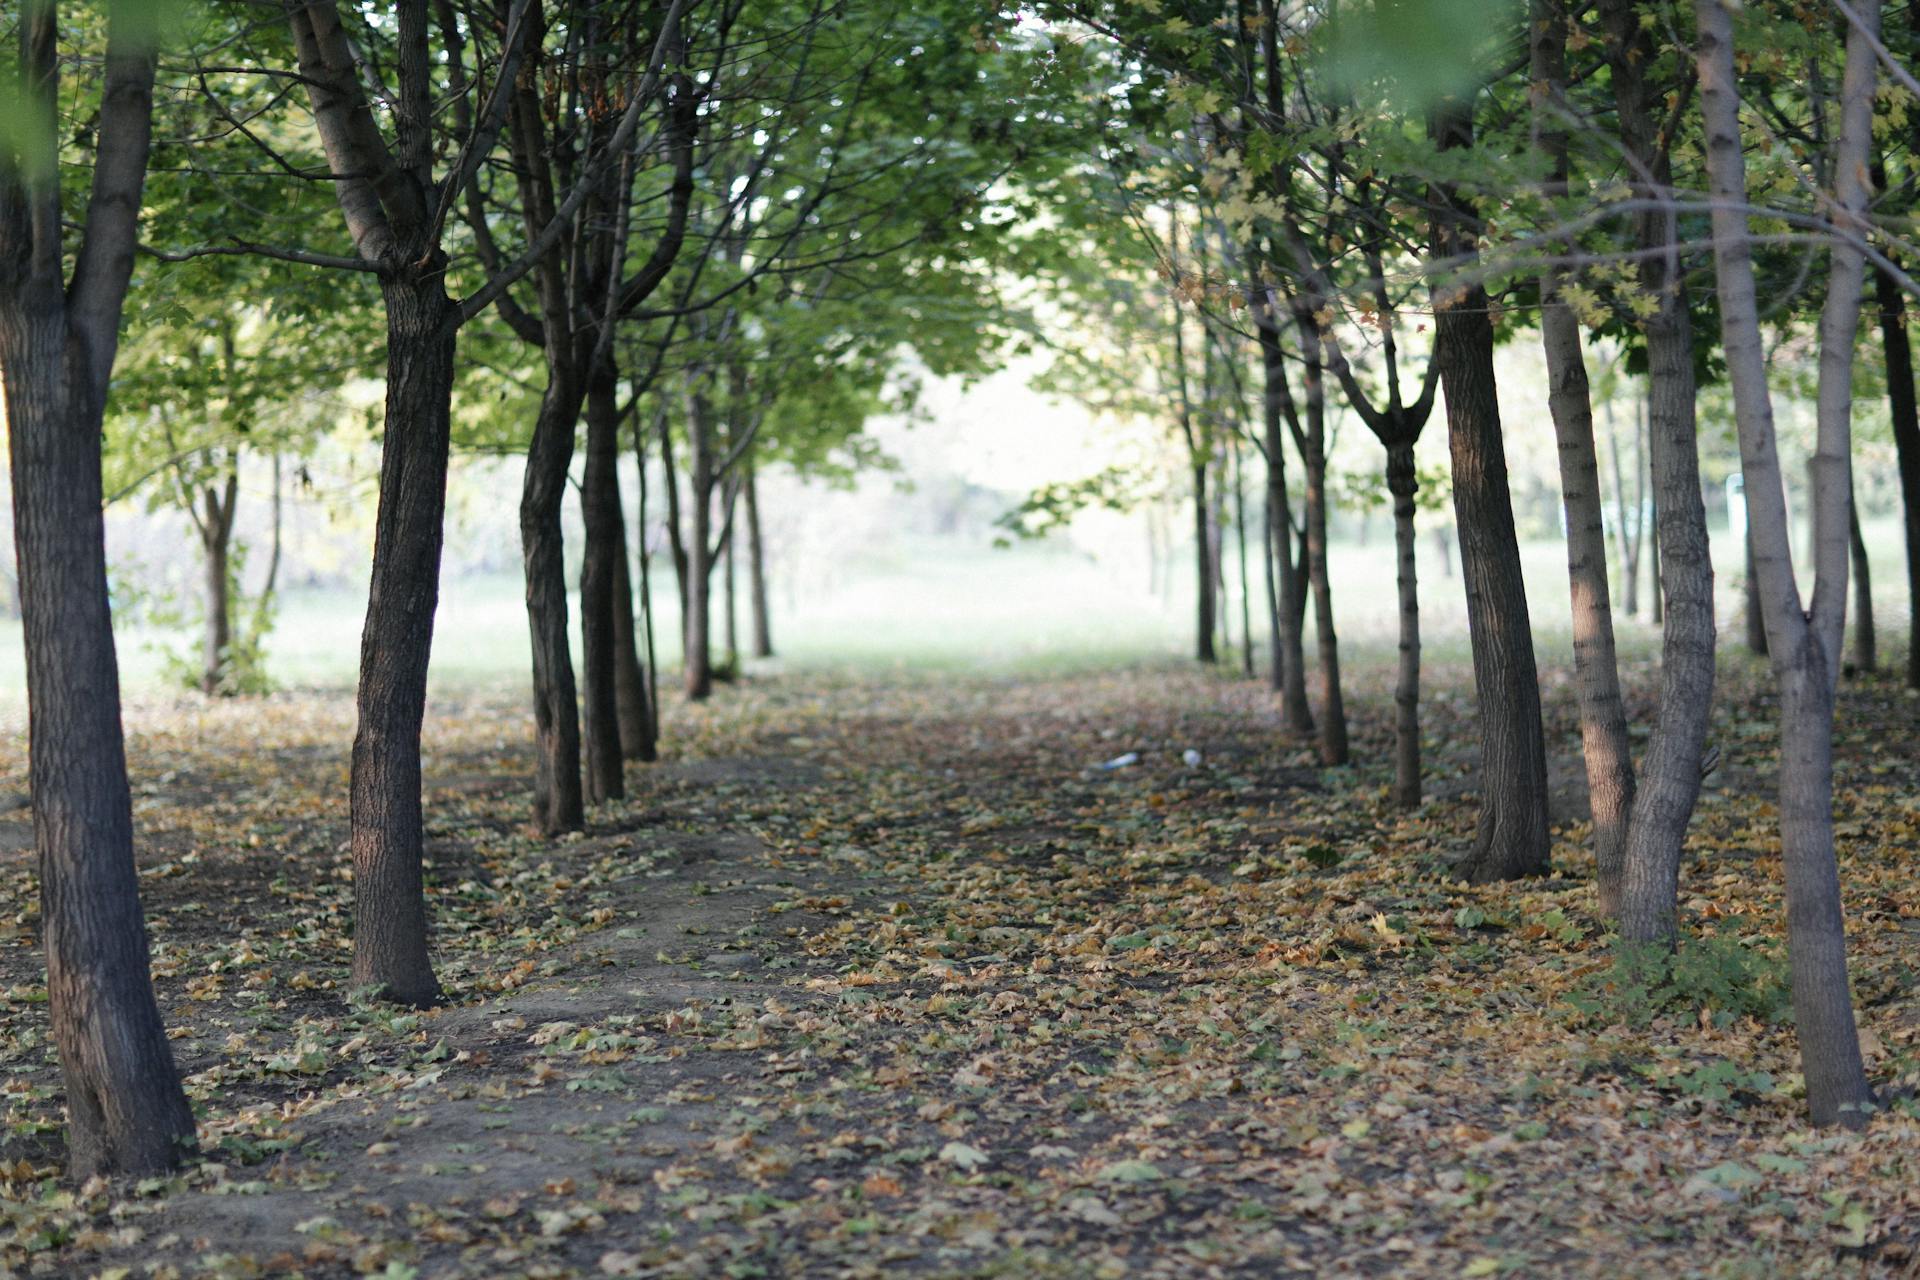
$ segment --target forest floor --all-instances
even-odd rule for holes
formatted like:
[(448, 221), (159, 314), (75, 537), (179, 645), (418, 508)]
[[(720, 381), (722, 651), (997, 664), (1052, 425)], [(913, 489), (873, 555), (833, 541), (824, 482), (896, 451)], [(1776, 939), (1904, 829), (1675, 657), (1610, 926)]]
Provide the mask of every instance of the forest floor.
[[(1913, 750), (1920, 704), (1883, 680), (1849, 684), (1842, 708), (1840, 828), (1856, 987), (1870, 1067), (1891, 1105), (1861, 1133), (1809, 1131), (1781, 995), (1783, 922), (1771, 792), (1771, 716), (1759, 668), (1730, 656), (1715, 736), (1722, 749), (1684, 867), (1685, 963), (1659, 984), (1622, 978), (1593, 907), (1570, 692), (1563, 673), (1544, 681), (1554, 742), (1555, 874), (1517, 885), (1470, 889), (1447, 875), (1472, 830), (1474, 730), (1464, 671), (1439, 671), (1427, 710), (1433, 800), (1410, 816), (1387, 807), (1381, 766), (1322, 771), (1307, 745), (1282, 742), (1262, 686), (1171, 666), (1043, 678), (784, 675), (723, 689), (705, 708), (672, 707), (670, 760), (629, 770), (630, 799), (596, 811), (584, 836), (545, 844), (528, 832), (528, 721), (520, 698), (436, 702), (427, 732), (434, 952), (451, 1004), (412, 1014), (348, 1000), (347, 698), (289, 694), (240, 705), (136, 708), (129, 717), (142, 877), (160, 997), (201, 1123), (202, 1156), (176, 1178), (62, 1187), (59, 1078), (47, 1042), (22, 761), (1, 761), (0, 973), (6, 1023), (0, 1043), (0, 1276), (1045, 1276), (1920, 1276), (1920, 762)], [(1385, 762), (1389, 701), (1364, 670), (1356, 688), (1355, 754)], [(1645, 724), (1653, 689), (1640, 670), (1632, 701)]]

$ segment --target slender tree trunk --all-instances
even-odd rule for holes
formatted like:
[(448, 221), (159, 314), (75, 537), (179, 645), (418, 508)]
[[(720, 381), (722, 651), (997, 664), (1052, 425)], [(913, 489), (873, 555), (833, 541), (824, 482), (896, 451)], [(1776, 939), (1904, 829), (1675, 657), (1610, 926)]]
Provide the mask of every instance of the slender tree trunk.
[(1854, 623), (1850, 663), (1856, 673), (1871, 674), (1877, 671), (1877, 646), (1869, 564), (1856, 504), (1850, 504), (1849, 543), (1854, 594)]
[(745, 512), (748, 532), (752, 645), (753, 657), (770, 659), (774, 653), (770, 630), (770, 614), (765, 565), (765, 554), (757, 493), (757, 472), (749, 460), (745, 473)]
[(1195, 526), (1197, 585), (1196, 610), (1196, 660), (1205, 663), (1216, 662), (1215, 637), (1214, 575), (1207, 463), (1202, 459), (1192, 466), (1192, 495)]
[(1767, 639), (1760, 594), (1755, 572), (1755, 553), (1750, 525), (1743, 535), (1745, 558), (1745, 571), (1742, 589), (1745, 642), (1750, 652), (1760, 656), (1768, 655)]
[(1327, 517), (1324, 378), (1320, 354), (1321, 340), (1316, 321), (1308, 313), (1300, 316), (1302, 347), (1309, 353), (1303, 363), (1306, 430), (1302, 460), (1305, 473), (1305, 518), (1309, 584), (1313, 597), (1322, 703), (1318, 722), (1321, 761), (1328, 766), (1344, 766), (1349, 760), (1348, 738), (1327, 556)]
[[(1555, 432), (1566, 526), (1574, 657), (1596, 867), (1597, 896), (1602, 914), (1611, 917), (1619, 910), (1629, 824), (1634, 801), (1635, 776), (1619, 680), (1608, 575), (1605, 526), (1589, 384), (1576, 316), (1558, 293), (1559, 272), (1549, 268), (1541, 283), (1541, 334), (1549, 381), (1549, 406)], [(1555, 101), (1537, 95), (1533, 101), (1535, 144), (1549, 159), (1549, 182), (1558, 193), (1568, 182), (1567, 136), (1556, 115), (1565, 86), (1565, 49), (1570, 21), (1561, 0), (1534, 0), (1532, 75)]]
[(581, 728), (571, 647), (561, 514), (584, 389), (571, 354), (548, 351), (548, 381), (529, 444), (519, 512), (530, 645), (535, 726), (534, 826), (547, 837), (583, 827), (584, 801), (581, 779)]
[(1567, 525), (1567, 552), (1572, 612), (1573, 650), (1580, 711), (1584, 762), (1589, 789), (1597, 890), (1601, 914), (1612, 918), (1619, 910), (1629, 823), (1634, 802), (1635, 776), (1617, 665), (1598, 468), (1593, 436), (1589, 390), (1577, 321), (1549, 284), (1540, 319), (1549, 377), (1549, 404), (1557, 441), (1562, 493)]
[(1874, 274), (1887, 381), (1887, 394), (1901, 486), (1909, 604), (1909, 639), (1905, 679), (1909, 688), (1920, 689), (1920, 410), (1916, 406), (1914, 371), (1903, 291), (1888, 272), (1876, 267)]
[(710, 412), (704, 392), (697, 390), (692, 395), (691, 469), (689, 495), (691, 526), (688, 539), (685, 584), (684, 645), (684, 681), (689, 701), (703, 701), (712, 694), (710, 623), (712, 557), (712, 506), (714, 486)]
[(204, 606), (201, 691), (210, 696), (230, 691), (227, 678), (232, 643), (231, 626), (230, 552), (237, 495), (237, 468), (221, 487), (208, 486), (204, 495), (204, 512), (199, 526), (203, 544)]
[[(1453, 487), (1481, 728), (1482, 804), (1477, 839), (1459, 871), (1469, 881), (1482, 882), (1539, 874), (1547, 870), (1550, 848), (1545, 757), (1538, 679), (1508, 480), (1493, 365), (1494, 337), (1485, 289), (1442, 282), (1434, 288), (1436, 335), (1433, 359), (1439, 362), (1446, 404)], [(1478, 253), (1471, 211), (1448, 186), (1437, 187), (1434, 258), (1468, 267)], [(1435, 110), (1434, 133), (1444, 150), (1472, 145), (1471, 105), (1451, 100)]]
[(420, 271), (382, 280), (388, 320), (387, 398), (370, 592), (361, 644), (357, 731), (352, 750), (350, 818), (355, 897), (353, 985), (405, 1005), (424, 1007), (440, 1000), (440, 987), (429, 961), (424, 887), (420, 744), (442, 545), (457, 314), (444, 289), (445, 259), (436, 252)]
[(620, 514), (620, 542), (615, 564), (613, 625), (616, 657), (615, 682), (621, 752), (626, 759), (649, 762), (657, 758), (646, 665), (639, 658), (639, 638), (636, 620), (638, 606), (632, 580), (623, 510)]
[(624, 557), (624, 531), (618, 496), (618, 429), (617, 376), (610, 362), (601, 362), (588, 372), (586, 395), (587, 445), (581, 493), (584, 539), (580, 599), (581, 619), (586, 798), (595, 805), (624, 797), (623, 756), (617, 688), (618, 648), (616, 641), (616, 577)]
[(730, 494), (726, 503), (726, 518), (722, 526), (726, 528), (723, 570), (725, 605), (724, 628), (724, 645), (728, 670), (737, 679), (740, 673), (740, 652), (738, 642), (738, 603), (735, 549), (737, 540), (732, 536), (736, 511), (734, 495)]
[(653, 753), (647, 759), (657, 758), (661, 722), (658, 675), (659, 671), (652, 599), (652, 550), (649, 540), (649, 493), (646, 436), (636, 417), (634, 441), (637, 470), (636, 550), (639, 569), (639, 606), (644, 649), (644, 671), (646, 682), (646, 742), (651, 744)]
[(1648, 542), (1648, 551), (1650, 582), (1650, 621), (1656, 625), (1663, 625), (1665, 609), (1664, 576), (1661, 563), (1662, 551), (1658, 534), (1660, 499), (1657, 491), (1649, 497), (1650, 513), (1656, 535)]
[(1395, 691), (1395, 778), (1392, 795), (1395, 804), (1404, 809), (1418, 808), (1422, 798), (1419, 701), (1421, 678), (1421, 652), (1415, 523), (1417, 475), (1413, 444), (1396, 443), (1387, 449), (1386, 484), (1392, 498), (1397, 566), (1399, 649)]
[(1251, 627), (1251, 600), (1246, 531), (1246, 504), (1240, 439), (1236, 435), (1233, 446), (1235, 524), (1238, 558), (1242, 637), (1241, 651), (1243, 675), (1250, 679), (1255, 676), (1254, 655)]
[(1264, 297), (1255, 303), (1264, 375), (1263, 427), (1267, 448), (1267, 498), (1269, 531), (1277, 572), (1277, 619), (1273, 683), (1281, 695), (1281, 719), (1284, 732), (1295, 737), (1314, 733), (1314, 724), (1305, 689), (1304, 648), (1296, 602), (1304, 597), (1292, 548), (1293, 525), (1285, 466), (1285, 404), (1291, 399), (1278, 329), (1278, 317)]
[[(1845, 929), (1832, 821), (1832, 732), (1849, 554), (1851, 378), (1864, 264), (1863, 250), (1838, 236), (1831, 242), (1829, 275), (1820, 323), (1820, 364), (1813, 496), (1816, 576), (1811, 607), (1805, 607), (1795, 577), (1752, 264), (1731, 16), (1719, 0), (1696, 0), (1697, 51), (1723, 343), (1736, 417), (1757, 571), (1781, 705), (1780, 820), (1785, 873), (1793, 1004), (1811, 1118), (1816, 1125), (1862, 1125), (1873, 1099), (1861, 1056), (1847, 974)], [(1849, 25), (1831, 216), (1844, 228), (1863, 234), (1879, 5), (1863, 5)]]
[(26, 658), (31, 796), (52, 1034), (60, 1057), (68, 1116), (68, 1171), (78, 1181), (99, 1173), (150, 1173), (173, 1167), (190, 1146), (196, 1131), (152, 990), (148, 937), (140, 905), (105, 562), (100, 446), (103, 405), (73, 371), (86, 363), (66, 325), (58, 281), (12, 280), (15, 264), (0, 250), (0, 368), (5, 374), (16, 560)]

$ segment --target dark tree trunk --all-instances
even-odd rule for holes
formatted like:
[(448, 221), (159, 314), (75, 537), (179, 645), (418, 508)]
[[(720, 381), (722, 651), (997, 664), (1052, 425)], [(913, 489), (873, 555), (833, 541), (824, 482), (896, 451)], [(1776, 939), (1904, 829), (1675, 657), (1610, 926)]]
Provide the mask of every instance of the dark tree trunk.
[(584, 390), (571, 354), (548, 351), (548, 382), (529, 446), (519, 514), (530, 638), (536, 741), (534, 820), (538, 831), (549, 836), (582, 828), (585, 819), (581, 776), (581, 728), (571, 651), (561, 512)]
[(151, 986), (148, 944), (134, 862), (130, 793), (126, 777), (117, 668), (106, 581), (100, 449), (102, 404), (76, 371), (85, 365), (68, 332), (57, 282), (23, 284), (9, 277), (17, 266), (0, 252), (0, 369), (4, 369), (12, 472), (13, 511), (29, 705), (30, 788), (53, 1040), (59, 1052), (68, 1112), (68, 1171), (78, 1181), (99, 1173), (149, 1173), (171, 1168), (191, 1145), (195, 1130)]
[(209, 696), (229, 692), (228, 671), (232, 643), (231, 622), (230, 559), (231, 539), (237, 496), (237, 470), (229, 475), (223, 487), (207, 486), (204, 495), (204, 509), (199, 521), (203, 552), (203, 593), (204, 605), (201, 690)]
[[(625, 758), (649, 763), (658, 757), (649, 700), (650, 696), (646, 667), (639, 656), (639, 637), (636, 625), (637, 607), (630, 568), (623, 510), (619, 510), (620, 542), (615, 560), (613, 626), (616, 659), (615, 682), (621, 750)], [(613, 498), (619, 503), (619, 490), (616, 484)]]
[(596, 805), (624, 797), (623, 756), (616, 685), (618, 665), (615, 637), (616, 575), (624, 554), (624, 533), (618, 495), (618, 415), (616, 375), (610, 363), (601, 361), (588, 373), (586, 400), (587, 442), (582, 488), (584, 539), (580, 601), (583, 656), (583, 729), (587, 801)]
[(723, 639), (728, 672), (737, 679), (740, 672), (740, 658), (738, 642), (738, 603), (735, 546), (736, 541), (732, 534), (737, 511), (732, 494), (726, 504), (726, 517), (722, 526), (728, 531), (723, 535), (725, 542), (723, 572), (725, 607)]
[(1217, 661), (1214, 630), (1216, 615), (1214, 596), (1215, 575), (1213, 562), (1207, 463), (1203, 459), (1191, 466), (1197, 582), (1196, 611), (1196, 659), (1204, 664)]
[(1415, 517), (1417, 488), (1417, 475), (1413, 444), (1395, 444), (1387, 449), (1386, 484), (1392, 498), (1396, 551), (1399, 635), (1399, 653), (1394, 697), (1396, 713), (1394, 803), (1403, 809), (1417, 808), (1422, 799), (1419, 701), (1421, 678), (1421, 643), (1418, 594)]
[[(1920, 689), (1920, 410), (1916, 406), (1915, 383), (1903, 291), (1889, 273), (1876, 268), (1874, 273), (1887, 380), (1887, 395), (1900, 477), (1909, 602), (1909, 638), (1905, 679), (1909, 688)], [(1884, 190), (1883, 180), (1876, 185)]]
[(1266, 444), (1268, 533), (1277, 571), (1275, 653), (1272, 681), (1281, 698), (1281, 719), (1284, 732), (1298, 737), (1313, 733), (1314, 727), (1305, 689), (1303, 638), (1295, 603), (1304, 597), (1292, 549), (1293, 526), (1285, 468), (1284, 419), (1290, 394), (1275, 312), (1265, 299), (1257, 299), (1255, 305), (1264, 376), (1263, 429)]
[(1877, 669), (1877, 646), (1869, 564), (1859, 519), (1857, 504), (1850, 506), (1849, 527), (1849, 545), (1854, 593), (1854, 619), (1850, 663), (1855, 673), (1872, 675)]
[(1242, 637), (1241, 655), (1243, 675), (1250, 679), (1255, 675), (1254, 645), (1252, 640), (1251, 619), (1250, 568), (1247, 549), (1245, 493), (1240, 439), (1236, 435), (1233, 447), (1234, 518), (1238, 559)]
[(749, 557), (752, 653), (757, 658), (770, 658), (774, 654), (770, 630), (770, 615), (765, 566), (765, 554), (757, 493), (756, 470), (749, 461), (745, 473), (745, 510), (749, 543)]
[(1768, 652), (1767, 639), (1759, 590), (1755, 572), (1755, 556), (1751, 529), (1743, 535), (1745, 559), (1745, 570), (1742, 587), (1743, 615), (1746, 645), (1751, 653), (1765, 657)]
[(420, 742), (442, 547), (457, 312), (444, 291), (445, 258), (435, 251), (421, 271), (383, 279), (388, 325), (386, 410), (369, 600), (362, 637), (350, 800), (355, 899), (353, 985), (405, 1005), (423, 1007), (436, 1003), (442, 994), (429, 960), (424, 888)]
[(1327, 497), (1326, 486), (1325, 391), (1319, 328), (1311, 313), (1303, 312), (1298, 316), (1303, 352), (1303, 386), (1306, 427), (1301, 451), (1305, 478), (1305, 515), (1308, 582), (1313, 598), (1322, 703), (1318, 720), (1320, 754), (1323, 765), (1342, 766), (1348, 763), (1349, 750), (1337, 637), (1333, 614), (1327, 551)]
[[(1445, 395), (1453, 487), (1481, 730), (1482, 804), (1477, 837), (1459, 872), (1473, 883), (1544, 873), (1550, 854), (1545, 757), (1538, 678), (1510, 495), (1493, 365), (1494, 337), (1487, 294), (1478, 284), (1438, 283), (1434, 291), (1436, 334), (1434, 352)], [(1456, 266), (1469, 266), (1477, 253), (1472, 211), (1445, 185), (1438, 187), (1433, 257)], [(1435, 111), (1434, 132), (1443, 150), (1472, 146), (1471, 106), (1451, 100)]]
[[(1660, 709), (1645, 756), (1629, 829), (1619, 915), (1621, 934), (1630, 941), (1664, 940), (1673, 937), (1681, 851), (1699, 791), (1714, 686), (1716, 629), (1712, 569), (1698, 464), (1693, 336), (1685, 282), (1677, 254), (1678, 224), (1671, 209), (1654, 209), (1637, 217), (1637, 240), (1648, 253), (1641, 266), (1642, 277), (1658, 306), (1644, 324), (1648, 366), (1647, 399), (1654, 519), (1651, 558), (1654, 570), (1653, 617), (1663, 623)], [(1637, 172), (1653, 176), (1654, 196), (1664, 196), (1671, 182), (1668, 157), (1657, 132), (1667, 113), (1662, 94), (1646, 78), (1654, 56), (1652, 36), (1640, 23), (1641, 7), (1624, 0), (1606, 0), (1602, 14), (1611, 36), (1608, 48), (1622, 141)]]
[(691, 508), (691, 524), (686, 551), (683, 633), (685, 692), (690, 701), (703, 701), (712, 694), (710, 626), (712, 547), (713, 456), (709, 407), (703, 392), (696, 390), (692, 396), (689, 504)]

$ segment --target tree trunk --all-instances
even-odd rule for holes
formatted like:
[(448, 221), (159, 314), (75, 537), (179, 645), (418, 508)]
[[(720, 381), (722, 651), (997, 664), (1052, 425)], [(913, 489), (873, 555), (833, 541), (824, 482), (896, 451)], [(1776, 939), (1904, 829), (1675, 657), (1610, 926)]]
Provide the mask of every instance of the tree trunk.
[(735, 546), (737, 541), (732, 535), (736, 512), (734, 495), (730, 494), (725, 505), (726, 513), (723, 526), (727, 531), (723, 536), (725, 541), (723, 571), (725, 612), (723, 638), (727, 669), (736, 680), (740, 673), (740, 657), (738, 641), (738, 603)]
[[(1642, 279), (1658, 306), (1644, 324), (1648, 364), (1647, 401), (1654, 518), (1650, 557), (1654, 568), (1653, 617), (1663, 624), (1660, 708), (1633, 803), (1619, 913), (1621, 935), (1633, 942), (1673, 937), (1681, 851), (1698, 795), (1715, 678), (1715, 622), (1712, 569), (1698, 466), (1692, 327), (1674, 213), (1662, 207), (1637, 217), (1637, 239), (1643, 250)], [(1658, 195), (1665, 195), (1672, 179), (1658, 129), (1668, 110), (1645, 74), (1654, 60), (1652, 35), (1640, 24), (1641, 7), (1626, 0), (1607, 0), (1601, 13), (1610, 31), (1609, 56), (1622, 140), (1637, 172), (1651, 176)]]
[(575, 678), (571, 655), (561, 512), (584, 390), (571, 354), (548, 351), (548, 382), (528, 449), (519, 513), (531, 656), (536, 758), (533, 823), (543, 836), (581, 829), (585, 820), (581, 776), (581, 731)]
[(683, 664), (686, 695), (690, 701), (705, 701), (712, 693), (710, 634), (713, 468), (709, 407), (703, 392), (696, 390), (691, 397), (691, 469), (689, 493), (691, 524), (686, 551), (686, 570), (684, 579)]
[(1250, 679), (1255, 676), (1254, 653), (1251, 628), (1251, 604), (1249, 562), (1247, 551), (1245, 494), (1240, 437), (1235, 435), (1233, 447), (1234, 518), (1238, 559), (1242, 637), (1241, 655), (1243, 675)]
[(1303, 640), (1294, 603), (1302, 596), (1292, 549), (1293, 526), (1285, 468), (1283, 415), (1285, 404), (1290, 398), (1275, 314), (1264, 298), (1256, 301), (1265, 388), (1263, 396), (1263, 427), (1267, 448), (1267, 497), (1269, 532), (1277, 571), (1277, 618), (1273, 683), (1281, 698), (1282, 729), (1289, 735), (1304, 736), (1315, 731), (1305, 689)]
[(750, 603), (751, 612), (752, 653), (755, 658), (771, 658), (774, 652), (770, 632), (770, 616), (765, 565), (765, 554), (757, 495), (757, 472), (749, 460), (745, 474), (745, 510), (749, 543)]
[[(1482, 805), (1476, 841), (1459, 870), (1472, 883), (1544, 873), (1549, 861), (1546, 767), (1538, 679), (1510, 495), (1493, 365), (1494, 337), (1485, 288), (1442, 281), (1434, 286), (1436, 336), (1433, 359), (1439, 362), (1446, 405), (1453, 488), (1481, 727)], [(1469, 269), (1478, 256), (1472, 212), (1449, 186), (1439, 185), (1433, 257)], [(1472, 146), (1471, 105), (1451, 100), (1435, 110), (1432, 128), (1443, 150)]]
[(615, 632), (616, 576), (624, 555), (624, 532), (618, 497), (618, 416), (616, 375), (611, 363), (602, 361), (588, 372), (586, 396), (587, 442), (581, 496), (584, 536), (580, 601), (583, 660), (582, 679), (586, 796), (589, 803), (600, 804), (624, 797), (623, 760), (617, 681), (618, 659)]
[(1214, 596), (1215, 575), (1213, 570), (1207, 466), (1206, 460), (1198, 460), (1191, 467), (1193, 488), (1192, 495), (1195, 526), (1197, 583), (1196, 612), (1196, 660), (1205, 663), (1216, 662), (1214, 627), (1216, 615)]
[(75, 371), (86, 365), (67, 329), (58, 281), (22, 282), (9, 278), (16, 264), (0, 253), (0, 367), (5, 373), (17, 573), (23, 622), (29, 716), (29, 775), (52, 1034), (60, 1058), (68, 1113), (68, 1172), (77, 1182), (97, 1174), (146, 1174), (172, 1168), (193, 1142), (195, 1128), (152, 990), (148, 939), (139, 897), (105, 561), (100, 446), (103, 405)]
[(429, 961), (424, 890), (420, 744), (442, 546), (457, 312), (444, 291), (445, 258), (436, 251), (418, 272), (388, 277), (381, 283), (387, 311), (387, 397), (370, 591), (361, 644), (356, 733), (352, 751), (350, 817), (355, 897), (353, 985), (398, 1003), (421, 1008), (438, 1002), (442, 993)]
[(1903, 291), (1887, 271), (1875, 268), (1874, 273), (1887, 380), (1887, 395), (1900, 479), (1909, 599), (1909, 637), (1906, 671), (1906, 687), (1920, 690), (1920, 410), (1916, 406), (1915, 383)]
[(1540, 320), (1549, 378), (1549, 405), (1555, 431), (1566, 523), (1574, 662), (1579, 699), (1584, 763), (1589, 791), (1597, 892), (1601, 914), (1612, 918), (1619, 910), (1629, 823), (1635, 798), (1634, 768), (1618, 674), (1597, 457), (1593, 437), (1590, 394), (1577, 321), (1569, 307), (1558, 298), (1550, 278)]
[(1869, 564), (1856, 505), (1850, 504), (1849, 545), (1854, 593), (1854, 623), (1851, 653), (1851, 665), (1855, 673), (1872, 675), (1877, 669), (1877, 646)]
[(1395, 778), (1392, 795), (1394, 804), (1405, 809), (1417, 808), (1421, 802), (1421, 747), (1419, 705), (1421, 674), (1421, 654), (1415, 522), (1417, 475), (1413, 444), (1392, 445), (1387, 451), (1386, 484), (1392, 498), (1397, 564), (1399, 651), (1395, 690)]
[[(620, 539), (615, 565), (613, 624), (616, 656), (615, 683), (621, 751), (625, 758), (649, 763), (657, 758), (646, 666), (639, 657), (639, 637), (636, 623), (637, 607), (626, 539), (624, 512), (619, 511)], [(614, 495), (618, 502), (618, 486)]]
[(1650, 582), (1650, 619), (1653, 624), (1661, 626), (1664, 622), (1665, 599), (1664, 594), (1664, 578), (1661, 562), (1662, 551), (1658, 534), (1660, 501), (1657, 491), (1649, 497), (1650, 514), (1655, 528), (1655, 535), (1648, 544), (1648, 551)]
[(1306, 427), (1302, 460), (1305, 473), (1305, 510), (1308, 580), (1313, 598), (1322, 703), (1319, 718), (1319, 741), (1322, 764), (1341, 767), (1349, 762), (1348, 738), (1327, 558), (1327, 514), (1325, 432), (1325, 397), (1320, 332), (1311, 313), (1299, 315), (1303, 350), (1308, 353), (1302, 363)]
[(228, 476), (222, 489), (208, 485), (204, 495), (204, 512), (199, 524), (203, 547), (204, 605), (201, 689), (210, 696), (230, 691), (227, 678), (232, 640), (231, 631), (230, 549), (237, 495), (237, 469)]
[(1742, 590), (1745, 642), (1751, 653), (1761, 656), (1768, 655), (1767, 639), (1759, 589), (1755, 573), (1755, 555), (1750, 526), (1743, 536), (1745, 555), (1745, 571)]
[[(1863, 1125), (1873, 1100), (1862, 1061), (1848, 982), (1845, 931), (1832, 820), (1832, 732), (1849, 554), (1851, 380), (1864, 262), (1863, 250), (1838, 236), (1831, 241), (1829, 275), (1820, 321), (1820, 358), (1813, 498), (1816, 576), (1810, 608), (1804, 606), (1794, 570), (1751, 255), (1731, 16), (1719, 0), (1696, 0), (1698, 62), (1723, 344), (1736, 417), (1757, 573), (1781, 704), (1780, 821), (1785, 873), (1793, 1004), (1811, 1120), (1817, 1125)], [(1871, 132), (1879, 6), (1865, 5), (1849, 25), (1831, 215), (1843, 228), (1865, 229), (1867, 147)]]
[[(1567, 540), (1573, 646), (1600, 911), (1610, 918), (1619, 910), (1628, 829), (1634, 801), (1635, 776), (1619, 680), (1608, 575), (1605, 526), (1589, 384), (1576, 316), (1559, 294), (1559, 271), (1550, 268), (1542, 278), (1540, 328), (1549, 381), (1549, 407), (1556, 438)], [(1564, 93), (1568, 17), (1564, 5), (1554, 0), (1534, 0), (1532, 76), (1556, 100)], [(1533, 100), (1535, 144), (1549, 159), (1549, 183), (1557, 193), (1565, 190), (1568, 178), (1567, 135), (1555, 116), (1561, 105), (1536, 95)]]

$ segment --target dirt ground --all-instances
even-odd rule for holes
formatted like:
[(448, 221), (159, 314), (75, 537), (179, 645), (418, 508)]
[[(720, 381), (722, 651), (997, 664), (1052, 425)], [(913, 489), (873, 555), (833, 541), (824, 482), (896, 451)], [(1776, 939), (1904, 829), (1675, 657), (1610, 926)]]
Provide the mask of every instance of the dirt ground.
[(1170, 667), (1047, 678), (783, 676), (722, 689), (710, 706), (671, 708), (668, 761), (629, 768), (630, 797), (595, 812), (584, 835), (543, 843), (529, 832), (529, 725), (518, 699), (473, 697), (433, 706), (428, 732), (431, 913), (448, 1007), (414, 1014), (348, 1000), (350, 873), (344, 845), (349, 700), (317, 693), (129, 712), (141, 869), (161, 1001), (201, 1124), (201, 1159), (175, 1178), (62, 1187), (61, 1107), (41, 984), (22, 760), (0, 761), (0, 1078), (0, 1275), (93, 1276), (1620, 1276), (1920, 1275), (1920, 960), (1918, 703), (1890, 684), (1851, 685), (1843, 708), (1841, 826), (1856, 988), (1873, 1073), (1890, 1106), (1860, 1135), (1806, 1129), (1791, 1030), (1774, 997), (1783, 962), (1768, 706), (1758, 673), (1733, 671), (1715, 735), (1724, 757), (1704, 799), (1682, 886), (1687, 924), (1708, 962), (1677, 991), (1622, 992), (1593, 906), (1569, 691), (1561, 674), (1546, 682), (1555, 743), (1556, 873), (1521, 885), (1469, 889), (1446, 874), (1474, 822), (1472, 708), (1460, 673), (1444, 674), (1427, 713), (1433, 799), (1411, 816), (1386, 806), (1387, 698), (1360, 677), (1353, 768), (1322, 771), (1305, 745), (1283, 741), (1261, 686)]

